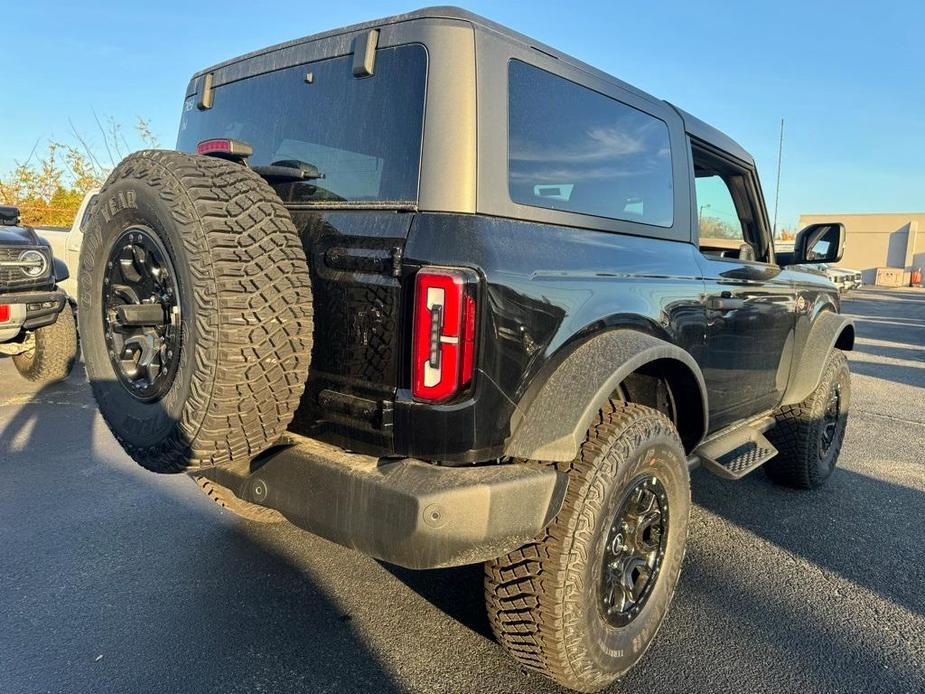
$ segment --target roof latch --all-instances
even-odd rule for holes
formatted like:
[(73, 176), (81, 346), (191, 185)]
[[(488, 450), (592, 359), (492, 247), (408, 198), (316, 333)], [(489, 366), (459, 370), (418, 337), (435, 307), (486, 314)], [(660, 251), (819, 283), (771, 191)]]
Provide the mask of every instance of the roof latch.
[(362, 35), (355, 37), (353, 44), (353, 51), (354, 57), (352, 71), (353, 76), (357, 78), (366, 77), (374, 75), (375, 59), (376, 50), (378, 45), (379, 29), (373, 29)]
[(214, 95), (213, 88), (214, 73), (208, 73), (203, 76), (198, 90), (199, 96), (197, 106), (198, 110), (207, 110), (212, 108)]

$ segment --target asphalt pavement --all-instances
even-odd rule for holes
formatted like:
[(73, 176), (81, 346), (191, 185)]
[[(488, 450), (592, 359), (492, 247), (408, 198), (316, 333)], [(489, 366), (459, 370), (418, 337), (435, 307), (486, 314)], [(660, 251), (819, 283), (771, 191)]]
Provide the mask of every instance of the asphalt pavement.
[[(537, 675), (523, 674), (492, 639), (482, 605), (481, 567), (415, 572), (393, 568), (285, 525), (263, 526), (242, 521), (210, 503), (185, 476), (156, 476), (140, 469), (122, 452), (97, 414), (81, 371), (63, 384), (38, 390), (20, 380), (8, 358), (0, 360), (0, 693), (36, 692), (548, 692), (560, 690)], [(613, 692), (925, 692), (925, 292), (864, 289), (846, 299), (843, 311), (856, 317), (859, 339), (851, 356), (853, 404), (839, 467), (823, 490), (799, 493), (773, 486), (760, 471), (738, 482), (724, 481), (700, 469), (692, 475), (694, 506), (688, 552), (673, 606), (650, 652)]]

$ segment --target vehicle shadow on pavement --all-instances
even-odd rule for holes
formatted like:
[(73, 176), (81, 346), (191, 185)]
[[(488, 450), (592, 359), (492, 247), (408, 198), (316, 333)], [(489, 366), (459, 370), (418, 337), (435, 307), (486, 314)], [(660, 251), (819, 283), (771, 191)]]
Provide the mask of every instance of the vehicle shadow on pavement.
[(0, 359), (0, 370), (7, 372), (0, 379), (5, 384), (0, 394), (0, 408), (16, 408), (15, 414), (7, 421), (0, 425), (0, 464), (11, 462), (14, 456), (28, 456), (32, 459), (40, 459), (43, 452), (60, 450), (61, 445), (73, 446), (82, 452), (89, 443), (90, 426), (96, 410), (87, 401), (87, 391), (82, 364), (77, 364), (69, 377), (62, 382), (43, 386), (33, 386), (20, 377), (13, 366), (12, 359)]
[(378, 562), (383, 568), (429, 603), (473, 632), (489, 640), (494, 640), (485, 605), (484, 580), (484, 570), (482, 564), (462, 566), (444, 569), (412, 570), (382, 562)]
[[(876, 644), (866, 643), (867, 637), (855, 623), (843, 622), (817, 606), (815, 597), (790, 594), (792, 585), (782, 591), (760, 566), (737, 566), (715, 549), (715, 537), (690, 546), (672, 607), (652, 647), (636, 667), (611, 691), (615, 693), (675, 691), (694, 692), (784, 692), (813, 691), (896, 692), (917, 691), (925, 681), (925, 670), (909, 656), (902, 663), (891, 657), (905, 646), (888, 641)], [(811, 576), (805, 579), (807, 591), (817, 579)], [(666, 677), (675, 682), (676, 688), (665, 688)]]
[(97, 412), (81, 369), (62, 384), (0, 395), (0, 607), (0, 691), (229, 692), (400, 691), (343, 611), (309, 575), (273, 549), (271, 539), (283, 529), (244, 522), (210, 503), (185, 475), (154, 475), (134, 465), (114, 440)]
[(728, 482), (701, 473), (693, 485), (693, 499), (697, 504), (793, 554), (804, 558), (825, 571), (832, 572), (921, 616), (925, 616), (925, 566), (921, 562), (921, 523), (925, 516), (925, 492), (873, 478), (847, 469), (837, 468), (824, 487), (813, 491), (790, 490), (776, 486), (759, 471), (736, 483), (733, 491)]

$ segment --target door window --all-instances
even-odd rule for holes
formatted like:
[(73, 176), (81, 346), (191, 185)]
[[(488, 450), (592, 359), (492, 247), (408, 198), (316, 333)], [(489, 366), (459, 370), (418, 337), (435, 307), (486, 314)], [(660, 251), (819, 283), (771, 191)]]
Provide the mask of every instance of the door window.
[(757, 183), (749, 171), (734, 165), (714, 154), (700, 150), (695, 146), (692, 151), (694, 161), (696, 205), (699, 245), (701, 252), (708, 256), (765, 262), (769, 259), (770, 245), (767, 233), (760, 222), (759, 207), (754, 190)]
[(728, 186), (721, 176), (716, 174), (695, 177), (695, 181), (698, 215), (698, 223), (701, 246), (731, 241), (736, 242), (736, 248), (745, 241), (741, 222)]

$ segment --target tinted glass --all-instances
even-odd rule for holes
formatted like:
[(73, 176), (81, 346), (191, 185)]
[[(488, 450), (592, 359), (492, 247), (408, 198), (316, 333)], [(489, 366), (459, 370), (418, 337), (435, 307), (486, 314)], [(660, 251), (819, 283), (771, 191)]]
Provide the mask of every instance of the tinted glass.
[(290, 165), (301, 162), (316, 166), (325, 177), (312, 181), (274, 185), (286, 202), (407, 202), (417, 200), (426, 72), (426, 50), (420, 45), (413, 45), (377, 50), (374, 76), (359, 79), (352, 76), (352, 56), (329, 59), (252, 77), (215, 88), (213, 108), (199, 112), (193, 96), (184, 104), (177, 149), (193, 153), (200, 141), (215, 138), (230, 138), (250, 143), (254, 151), (248, 162), (255, 166), (284, 162)]
[(673, 223), (672, 169), (668, 127), (664, 122), (632, 107), (547, 72), (518, 61), (511, 61), (509, 67), (509, 189), (512, 200), (523, 204), (668, 227)]

